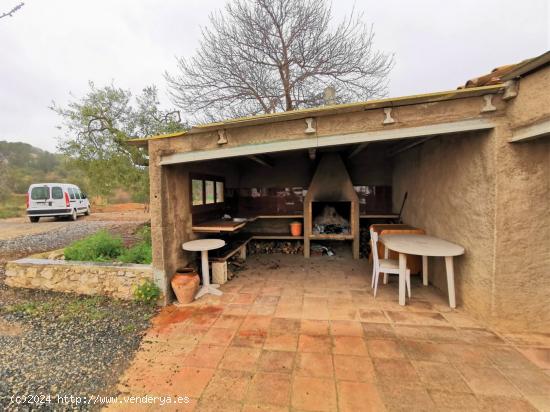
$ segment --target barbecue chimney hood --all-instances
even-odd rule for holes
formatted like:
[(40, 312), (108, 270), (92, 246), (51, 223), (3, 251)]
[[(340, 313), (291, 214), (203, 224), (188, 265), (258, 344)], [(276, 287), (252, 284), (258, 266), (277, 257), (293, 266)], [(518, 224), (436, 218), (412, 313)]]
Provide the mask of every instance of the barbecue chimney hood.
[[(311, 240), (334, 240), (351, 241), (353, 257), (356, 259), (359, 258), (359, 200), (343, 161), (337, 153), (326, 153), (321, 158), (315, 173), (309, 186), (307, 194), (304, 200), (304, 253), (305, 257), (310, 257), (310, 244)], [(313, 228), (314, 210), (319, 208), (314, 208), (314, 203), (341, 204), (341, 208), (348, 208), (345, 218), (349, 220), (350, 229), (349, 233), (343, 234), (319, 234), (313, 233)]]

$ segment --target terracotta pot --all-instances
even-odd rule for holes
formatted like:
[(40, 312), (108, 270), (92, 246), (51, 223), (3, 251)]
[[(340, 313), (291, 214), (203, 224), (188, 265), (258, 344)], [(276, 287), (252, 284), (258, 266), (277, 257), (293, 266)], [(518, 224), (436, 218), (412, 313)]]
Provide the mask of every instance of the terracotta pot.
[(301, 236), (302, 232), (302, 223), (300, 222), (294, 222), (290, 223), (290, 231), (292, 236)]
[(192, 302), (198, 290), (200, 281), (199, 275), (191, 269), (184, 269), (176, 272), (172, 278), (171, 283), (172, 287), (177, 298), (180, 304), (187, 304)]

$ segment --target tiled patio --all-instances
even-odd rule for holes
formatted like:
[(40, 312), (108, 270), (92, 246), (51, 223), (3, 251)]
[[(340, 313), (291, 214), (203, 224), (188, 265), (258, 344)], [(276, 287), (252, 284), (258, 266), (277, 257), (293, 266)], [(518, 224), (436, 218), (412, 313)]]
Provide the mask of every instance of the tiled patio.
[[(443, 295), (413, 279), (413, 297), (406, 307), (397, 305), (397, 283), (395, 277), (389, 285), (380, 285), (378, 297), (374, 300), (370, 287), (370, 268), (365, 260), (354, 261), (346, 257), (318, 257), (307, 260), (300, 256), (280, 255), (258, 255), (249, 257), (246, 270), (222, 287), (224, 295), (220, 298), (210, 296), (184, 308), (166, 307), (156, 319), (133, 363), (123, 376), (119, 388), (124, 395), (178, 395), (193, 398), (189, 404), (166, 407), (161, 410), (208, 411), (326, 411), (415, 410), (514, 411), (550, 410), (550, 335), (502, 335), (489, 330), (459, 309), (451, 311)], [(127, 407), (136, 411), (135, 404)]]

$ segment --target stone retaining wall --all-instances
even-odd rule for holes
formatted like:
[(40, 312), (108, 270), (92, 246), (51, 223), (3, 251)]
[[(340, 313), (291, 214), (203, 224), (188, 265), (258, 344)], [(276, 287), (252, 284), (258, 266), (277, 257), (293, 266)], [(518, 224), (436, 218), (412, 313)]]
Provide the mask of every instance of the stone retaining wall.
[(132, 299), (134, 288), (147, 280), (153, 280), (152, 269), (150, 265), (132, 264), (119, 265), (58, 260), (26, 258), (6, 263), (5, 282), (8, 286), (25, 288), (49, 290), (90, 295), (105, 295), (122, 299)]

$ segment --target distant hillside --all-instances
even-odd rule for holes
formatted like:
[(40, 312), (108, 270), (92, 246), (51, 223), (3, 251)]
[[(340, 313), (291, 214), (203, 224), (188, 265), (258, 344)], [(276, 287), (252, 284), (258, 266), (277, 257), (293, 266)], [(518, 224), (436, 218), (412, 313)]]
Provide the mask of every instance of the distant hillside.
[(69, 175), (63, 166), (63, 156), (45, 151), (26, 143), (14, 142), (0, 141), (0, 164), (1, 178), (0, 186), (4, 190), (19, 194), (25, 193), (29, 185), (34, 182), (41, 181), (53, 181), (66, 180)]

